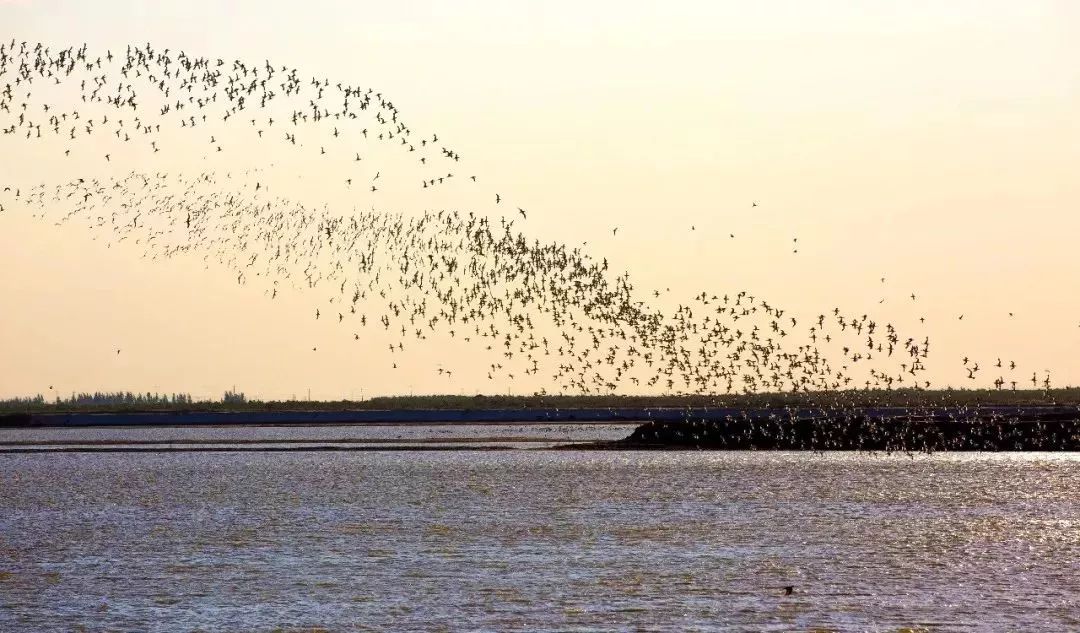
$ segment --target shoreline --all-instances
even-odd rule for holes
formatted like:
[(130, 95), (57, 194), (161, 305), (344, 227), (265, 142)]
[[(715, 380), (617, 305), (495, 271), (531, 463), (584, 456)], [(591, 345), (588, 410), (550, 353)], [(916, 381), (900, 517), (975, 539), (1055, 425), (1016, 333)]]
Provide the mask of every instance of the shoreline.
[(732, 407), (636, 407), (449, 409), (351, 410), (308, 411), (194, 411), (104, 412), (53, 413), (49, 412), (11, 413), (0, 414), (0, 429), (30, 428), (149, 427), (305, 426), (368, 425), (378, 426), (473, 425), (614, 424), (643, 424), (661, 422), (730, 422), (739, 420), (760, 421), (837, 420), (860, 416), (881, 421), (916, 420), (939, 423), (977, 419), (1031, 421), (1080, 420), (1080, 405), (1028, 405), (986, 404), (974, 406), (944, 406), (940, 405), (852, 407), (808, 406), (742, 408)]
[[(0, 416), (0, 428), (10, 433), (0, 440), (0, 453), (119, 452), (234, 452), (422, 450), (690, 450), (924, 452), (955, 451), (1080, 451), (1080, 406), (1013, 406), (991, 405), (975, 407), (782, 408), (743, 409), (725, 408), (634, 408), (351, 411), (26, 414)], [(265, 427), (332, 428), (336, 426), (418, 427), (463, 426), (493, 427), (500, 426), (636, 426), (627, 436), (619, 439), (570, 441), (531, 435), (473, 432), (464, 437), (358, 438), (178, 438), (173, 440), (58, 437), (35, 440), (19, 438), (19, 429), (123, 429)]]

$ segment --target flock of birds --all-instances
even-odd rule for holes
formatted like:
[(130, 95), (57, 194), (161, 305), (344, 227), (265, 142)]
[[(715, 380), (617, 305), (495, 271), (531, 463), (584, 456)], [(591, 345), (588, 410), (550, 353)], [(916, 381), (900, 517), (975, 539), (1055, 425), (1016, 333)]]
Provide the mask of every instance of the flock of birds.
[[(147, 258), (196, 257), (230, 268), (239, 284), (258, 282), (270, 297), (298, 288), (318, 296), (311, 310), (312, 319), (337, 322), (344, 341), (386, 351), (389, 369), (397, 368), (396, 356), (434, 336), (458, 339), (477, 351), (461, 362), (481, 362), (489, 379), (513, 384), (528, 377), (539, 393), (603, 393), (661, 391), (668, 393), (729, 393), (932, 387), (925, 374), (932, 341), (925, 335), (911, 336), (867, 314), (847, 314), (837, 307), (805, 320), (751, 292), (703, 292), (676, 304), (660, 290), (639, 292), (628, 273), (615, 274), (606, 261), (567, 244), (530, 239), (514, 225), (529, 222), (530, 212), (496, 192), (480, 194), (483, 181), (463, 170), (462, 157), (435, 134), (420, 134), (407, 125), (387, 95), (279, 65), (205, 58), (144, 45), (91, 54), (86, 45), (56, 50), (44, 44), (11, 41), (0, 45), (0, 141), (10, 146), (40, 142), (68, 160), (80, 156), (103, 171), (30, 186), (4, 183), (0, 212), (23, 208), (59, 224), (81, 223), (111, 242), (134, 242)], [(487, 212), (446, 209), (407, 213), (378, 210), (389, 174), (421, 191), (464, 185), (488, 201)], [(317, 172), (342, 175), (336, 182), (354, 203), (348, 211), (288, 194), (273, 171), (275, 161), (324, 160)], [(165, 154), (194, 152), (206, 159), (228, 154), (233, 145), (251, 150), (264, 162), (254, 167), (168, 171)], [(1015, 362), (997, 360), (995, 387), (1016, 389)], [(977, 382), (988, 368), (964, 358), (966, 377)], [(118, 170), (125, 157), (140, 164), (141, 169)], [(1049, 388), (1049, 376), (1032, 375), (1031, 383)], [(441, 365), (430, 370), (450, 379), (455, 370)]]

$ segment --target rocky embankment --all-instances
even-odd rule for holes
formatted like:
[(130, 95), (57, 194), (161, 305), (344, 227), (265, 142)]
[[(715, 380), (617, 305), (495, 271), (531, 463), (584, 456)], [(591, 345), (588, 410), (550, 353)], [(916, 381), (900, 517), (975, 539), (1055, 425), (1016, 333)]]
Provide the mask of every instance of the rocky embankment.
[(708, 450), (842, 450), (888, 452), (984, 451), (1080, 451), (1080, 407), (1048, 407), (1038, 409), (1020, 409), (1013, 411), (968, 409), (917, 414), (872, 414), (854, 412), (806, 416), (786, 416), (774, 413), (767, 416), (747, 414), (722, 419), (689, 419), (682, 421), (649, 421), (623, 440), (595, 443), (587, 447), (615, 450), (671, 449)]

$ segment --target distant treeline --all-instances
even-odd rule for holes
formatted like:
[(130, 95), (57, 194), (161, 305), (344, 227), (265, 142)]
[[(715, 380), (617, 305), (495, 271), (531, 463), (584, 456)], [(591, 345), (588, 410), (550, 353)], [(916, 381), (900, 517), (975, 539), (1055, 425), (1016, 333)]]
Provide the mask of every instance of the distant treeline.
[(243, 393), (226, 392), (221, 400), (210, 402), (196, 402), (190, 394), (178, 393), (168, 394), (150, 393), (135, 393), (130, 392), (109, 392), (77, 393), (65, 398), (58, 395), (49, 401), (41, 394), (31, 397), (0, 400), (0, 411), (48, 411), (111, 410), (149, 410), (192, 409), (206, 404), (232, 406), (244, 405), (247, 401)]
[(0, 412), (18, 412), (195, 411), (321, 411), (344, 410), (461, 409), (465, 410), (488, 409), (589, 408), (722, 407), (745, 408), (820, 407), (941, 406), (959, 406), (985, 404), (1018, 405), (1061, 404), (1080, 405), (1080, 387), (1044, 390), (860, 390), (799, 393), (771, 393), (715, 396), (709, 395), (633, 396), (589, 395), (567, 396), (540, 395), (526, 396), (486, 396), (429, 395), (377, 397), (361, 401), (270, 401), (248, 400), (243, 393), (226, 392), (220, 401), (195, 401), (189, 394), (135, 394), (130, 392), (82, 394), (48, 400), (43, 396), (0, 400)]

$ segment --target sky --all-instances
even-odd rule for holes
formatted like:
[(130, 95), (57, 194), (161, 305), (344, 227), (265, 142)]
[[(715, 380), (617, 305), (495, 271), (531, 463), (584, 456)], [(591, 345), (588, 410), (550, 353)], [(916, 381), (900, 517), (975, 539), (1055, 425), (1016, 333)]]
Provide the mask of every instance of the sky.
[[(935, 383), (969, 387), (961, 358), (1016, 360), (1018, 380), (1051, 371), (1055, 385), (1080, 384), (1080, 258), (1076, 257), (1080, 216), (1080, 9), (1068, 1), (903, 2), (822, 0), (814, 2), (330, 2), (93, 2), (0, 0), (0, 38), (118, 50), (137, 42), (199, 55), (288, 64), (308, 73), (375, 88), (390, 96), (413, 129), (440, 134), (491, 187), (531, 211), (523, 230), (538, 239), (577, 244), (629, 274), (640, 289), (669, 288), (672, 304), (704, 291), (715, 295), (749, 290), (809, 319), (837, 307), (850, 314), (868, 313), (934, 339), (929, 371)], [(310, 315), (311, 296), (293, 292), (275, 301), (198, 258), (150, 262), (132, 245), (107, 246), (82, 229), (11, 212), (0, 214), (0, 396), (99, 390), (176, 391), (212, 398), (233, 387), (255, 397), (337, 399), (399, 393), (495, 393), (532, 391), (518, 382), (485, 380), (482, 364), (457, 342), (434, 341), (410, 351), (399, 371), (389, 372), (382, 343), (360, 344)], [(0, 172), (27, 182), (49, 182), (71, 166), (8, 137), (0, 139)], [(315, 187), (316, 169), (296, 163), (292, 193), (342, 206), (368, 203)], [(384, 207), (410, 215), (425, 205), (410, 194), (378, 201)], [(431, 369), (451, 359), (462, 371), (451, 382)], [(480, 213), (495, 213), (487, 197), (459, 199)], [(257, 164), (259, 155), (252, 150), (234, 157), (236, 169)], [(176, 158), (176, 169), (199, 166), (197, 153)], [(107, 169), (77, 157), (75, 170)]]

